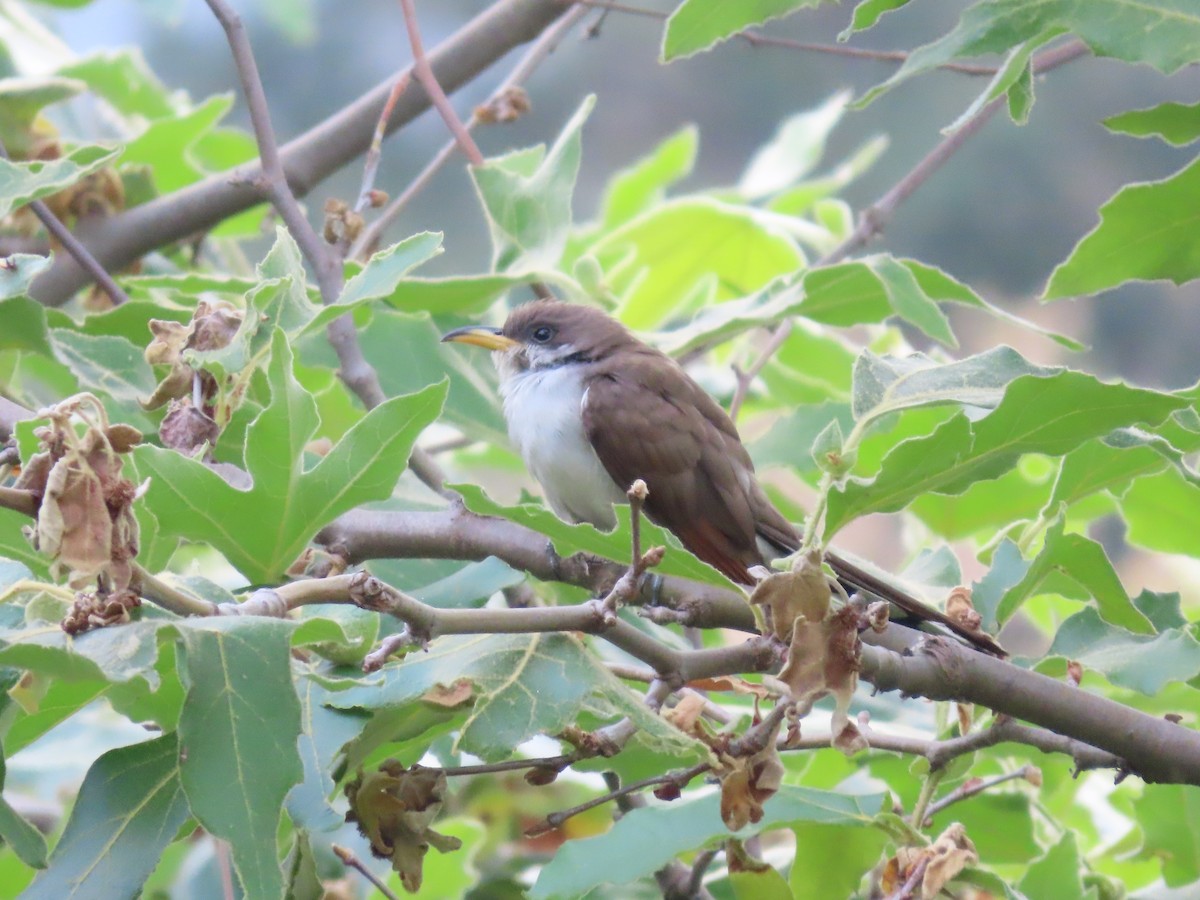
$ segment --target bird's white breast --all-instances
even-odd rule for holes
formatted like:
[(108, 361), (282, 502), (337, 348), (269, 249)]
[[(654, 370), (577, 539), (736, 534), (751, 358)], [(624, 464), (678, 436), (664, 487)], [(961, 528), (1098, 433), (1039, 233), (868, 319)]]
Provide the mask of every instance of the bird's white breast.
[(551, 507), (562, 518), (575, 522), (586, 521), (607, 529), (616, 524), (612, 504), (624, 500), (625, 496), (603, 467), (583, 430), (582, 411), (585, 391), (582, 372), (575, 364), (550, 368), (519, 371), (501, 379), (501, 394), (510, 437), (534, 478), (541, 484)]

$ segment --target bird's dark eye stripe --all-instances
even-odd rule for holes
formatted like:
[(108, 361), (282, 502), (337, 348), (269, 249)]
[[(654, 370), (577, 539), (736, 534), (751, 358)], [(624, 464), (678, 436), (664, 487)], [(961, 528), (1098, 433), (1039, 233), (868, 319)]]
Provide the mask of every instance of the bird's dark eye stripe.
[(552, 338), (554, 333), (553, 329), (548, 326), (538, 326), (532, 330), (531, 335), (534, 340), (540, 343), (548, 342)]

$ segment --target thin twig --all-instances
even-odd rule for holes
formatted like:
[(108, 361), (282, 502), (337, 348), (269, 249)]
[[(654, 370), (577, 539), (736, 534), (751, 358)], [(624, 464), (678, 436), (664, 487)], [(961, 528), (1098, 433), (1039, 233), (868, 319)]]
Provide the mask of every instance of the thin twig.
[(354, 208), (356, 212), (361, 212), (371, 205), (371, 194), (374, 189), (375, 178), (382, 155), (382, 143), (386, 133), (386, 128), (398, 100), (410, 84), (411, 76), (409, 71), (405, 71), (398, 77), (392, 90), (382, 108), (370, 146), (365, 156), (363, 178), (358, 199)]
[[(327, 305), (336, 304), (344, 283), (341, 254), (321, 238), (308, 220), (288, 183), (279, 153), (264, 90), (250, 43), (240, 18), (224, 0), (206, 0), (226, 33), (242, 85), (256, 138), (266, 190), (272, 204), (286, 224), (305, 258), (314, 269), (323, 302)], [(327, 336), (339, 359), (341, 377), (369, 411), (386, 399), (377, 372), (364, 357), (351, 314), (345, 314), (327, 327)], [(444, 487), (444, 474), (434, 461), (418, 448), (412, 452), (409, 463), (414, 473), (433, 490), (446, 496), (453, 496)]]
[(720, 848), (713, 848), (700, 852), (694, 859), (691, 868), (688, 882), (685, 891), (685, 896), (690, 897), (697, 896), (700, 892), (705, 874), (712, 863), (720, 852)]
[(666, 548), (656, 547), (643, 554), (641, 550), (640, 529), (642, 507), (648, 495), (648, 488), (643, 480), (637, 478), (627, 491), (630, 506), (631, 524), (631, 562), (627, 572), (620, 577), (600, 603), (603, 610), (606, 624), (610, 625), (616, 622), (616, 612), (621, 605), (628, 603), (639, 593), (642, 577), (648, 569), (661, 562)]
[(1028, 780), (1031, 776), (1036, 777), (1037, 767), (1030, 765), (1025, 765), (1019, 770), (984, 779), (982, 778), (969, 779), (938, 801), (928, 804), (921, 827), (928, 827), (936, 815), (948, 807), (984, 792), (996, 786), (1012, 780), (1023, 779)]
[(911, 900), (915, 895), (918, 886), (922, 881), (929, 862), (929, 856), (923, 856), (915, 866), (906, 881), (895, 891), (887, 896), (884, 900)]
[(535, 768), (555, 769), (560, 770), (582, 758), (581, 754), (577, 752), (553, 757), (509, 760), (494, 763), (443, 768), (442, 770), (448, 777), (459, 776), (468, 776)]
[[(107, 271), (95, 258), (83, 243), (78, 239), (42, 200), (34, 200), (26, 204), (50, 234), (96, 283), (108, 295), (114, 306), (118, 306), (128, 301), (129, 297), (119, 286)], [(0, 139), (0, 159), (9, 159), (5, 144)]]
[[(403, 191), (389, 203), (374, 221), (365, 228), (352, 249), (351, 254), (355, 259), (365, 259), (379, 243), (385, 230), (391, 226), (415, 196), (427, 186), (450, 158), (459, 145), (452, 137)], [(587, 12), (586, 7), (578, 7), (568, 11), (533, 43), (507, 77), (496, 89), (484, 104), (485, 108), (499, 98), (522, 85), (545, 59), (557, 48), (566, 35)], [(469, 132), (482, 121), (477, 113), (473, 113), (464, 126)]]
[(36, 517), (38, 509), (37, 498), (32, 492), (22, 489), (0, 486), (0, 508), (8, 509), (30, 517)]
[(337, 844), (332, 844), (332, 850), (345, 865), (357, 871), (389, 900), (399, 900), (398, 896), (380, 879), (349, 849)]
[(468, 131), (458, 117), (436, 78), (426, 56), (417, 21), (414, 0), (400, 0), (413, 56), (413, 74), (425, 90), (430, 100), (453, 135), (457, 143), (472, 165), (483, 165), (484, 157)]
[(651, 787), (671, 784), (683, 789), (693, 778), (711, 769), (711, 763), (703, 762), (685, 769), (647, 778), (621, 786), (575, 806), (550, 814), (524, 832), (527, 837), (534, 837), (560, 827), (569, 819), (596, 807)]

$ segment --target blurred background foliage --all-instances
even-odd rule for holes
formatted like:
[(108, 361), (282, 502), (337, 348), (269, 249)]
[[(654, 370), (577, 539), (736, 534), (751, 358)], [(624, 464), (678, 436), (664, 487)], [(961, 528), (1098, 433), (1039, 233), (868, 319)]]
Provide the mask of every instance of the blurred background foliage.
[[(1000, 115), (901, 208), (879, 243), (890, 252), (941, 266), (995, 303), (1077, 337), (1093, 348), (1074, 363), (1102, 375), (1119, 375), (1148, 385), (1180, 387), (1200, 379), (1200, 357), (1178, 335), (1200, 331), (1200, 285), (1127, 284), (1100, 297), (1039, 308), (1035, 299), (1054, 267), (1096, 223), (1098, 207), (1125, 183), (1163, 178), (1191, 158), (1187, 149), (1113, 133), (1101, 124), (1107, 116), (1169, 100), (1189, 102), (1200, 92), (1200, 71), (1185, 68), (1169, 78), (1148, 67), (1095, 58), (1084, 65), (1068, 66), (1036, 84), (1037, 102), (1025, 127)], [(769, 140), (782, 120), (847, 88), (858, 95), (893, 74), (897, 64), (731, 42), (665, 67), (658, 62), (662, 28), (655, 18), (612, 11), (591, 40), (572, 36), (528, 82), (534, 112), (511, 125), (482, 129), (477, 138), (486, 157), (547, 140), (590, 91), (599, 97), (589, 122), (575, 204), (577, 218), (592, 216), (606, 179), (685, 125), (696, 124), (701, 136), (696, 167), (681, 191), (734, 183), (757, 147)], [(279, 138), (288, 140), (409, 62), (408, 44), (392, 0), (251, 0), (239, 5), (254, 42)], [(71, 10), (24, 3), (36, 15), (49, 21), (74, 53), (135, 44), (164, 83), (187, 90), (195, 101), (226, 91), (237, 96), (228, 124), (249, 126), (222, 34), (203, 4), (174, 0), (108, 0)], [(981, 78), (939, 71), (909, 82), (875, 100), (868, 113), (848, 113), (830, 137), (825, 160), (839, 161), (872, 136), (886, 135), (889, 147), (875, 165), (840, 194), (857, 210), (873, 201), (918, 160), (983, 87)], [(423, 272), (481, 271), (488, 257), (488, 236), (463, 166), (451, 165), (414, 202), (391, 231), (391, 240), (424, 229), (447, 233), (446, 252)], [(967, 3), (963, 0), (913, 3), (853, 39), (854, 46), (885, 50), (919, 46), (951, 30)], [(395, 193), (409, 182), (446, 138), (444, 125), (431, 111), (387, 143), (378, 186)], [(771, 24), (771, 35), (830, 45), (847, 25), (852, 6), (829, 4)], [(484, 0), (440, 0), (420, 6), (425, 42), (431, 47), (489, 4)], [(1018, 332), (997, 334), (987, 320), (955, 323), (967, 352), (1023, 338)], [(361, 170), (353, 164), (317, 189), (308, 204), (318, 212), (327, 196), (353, 197)], [(485, 75), (455, 94), (454, 103), (463, 112), (486, 99), (495, 80)], [(1040, 362), (1053, 362), (1054, 346), (1040, 342), (1021, 349)], [(666, 0), (641, 0), (639, 8), (668, 12), (674, 5)]]

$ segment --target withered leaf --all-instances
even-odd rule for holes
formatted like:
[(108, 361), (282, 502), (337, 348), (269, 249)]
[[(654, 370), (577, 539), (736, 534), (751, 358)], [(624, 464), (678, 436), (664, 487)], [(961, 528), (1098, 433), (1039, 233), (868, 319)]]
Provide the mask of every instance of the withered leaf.
[(363, 774), (345, 787), (351, 808), (348, 818), (357, 822), (361, 832), (370, 842), (372, 851), (377, 857), (389, 859), (407, 892), (415, 892), (421, 888), (423, 859), (430, 846), (444, 853), (461, 848), (460, 839), (436, 833), (430, 826), (440, 812), (446, 791), (446, 776), (443, 770), (414, 765), (409, 770), (394, 761), (388, 761), (375, 771)]
[(815, 551), (799, 559), (790, 571), (769, 575), (757, 585), (750, 597), (750, 604), (765, 606), (769, 611), (772, 630), (780, 640), (787, 641), (792, 638), (794, 623), (799, 619), (815, 622), (823, 621), (829, 613), (831, 592), (828, 579), (822, 567), (820, 551)]
[(717, 772), (721, 785), (720, 809), (722, 820), (731, 831), (737, 831), (749, 824), (759, 822), (764, 814), (763, 804), (779, 790), (785, 770), (776, 746), (780, 724), (776, 723), (762, 750), (750, 756), (738, 757), (723, 756)]
[(458, 678), (449, 686), (438, 684), (426, 691), (422, 699), (435, 705), (451, 708), (461, 705), (471, 700), (475, 687), (469, 678)]

